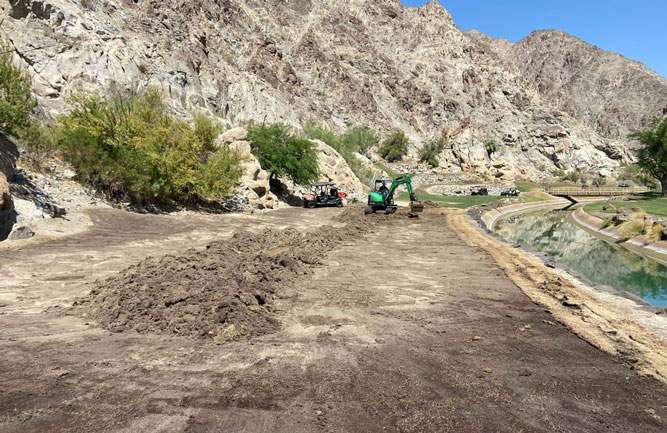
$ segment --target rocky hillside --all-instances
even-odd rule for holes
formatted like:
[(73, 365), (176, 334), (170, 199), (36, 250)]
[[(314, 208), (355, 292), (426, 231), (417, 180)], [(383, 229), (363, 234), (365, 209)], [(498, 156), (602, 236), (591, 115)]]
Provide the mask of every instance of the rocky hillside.
[[(448, 13), (435, 1), (419, 8), (405, 8), (396, 0), (215, 0), (106, 0), (101, 2), (78, 0), (0, 0), (2, 30), (34, 77), (34, 87), (45, 114), (52, 115), (67, 109), (67, 97), (81, 89), (102, 91), (114, 82), (138, 89), (156, 85), (162, 89), (174, 110), (185, 115), (202, 108), (234, 122), (245, 120), (285, 122), (297, 126), (305, 120), (324, 121), (341, 130), (360, 123), (384, 132), (400, 129), (413, 140), (413, 152), (427, 140), (445, 134), (451, 146), (439, 158), (447, 171), (470, 171), (502, 179), (543, 177), (558, 168), (611, 176), (620, 162), (631, 159), (624, 137), (627, 131), (640, 126), (651, 116), (665, 112), (667, 81), (639, 64), (591, 46), (561, 32), (537, 32), (516, 44), (495, 40), (476, 32), (461, 33)], [(500, 150), (489, 156), (482, 145), (487, 138), (497, 140)]]

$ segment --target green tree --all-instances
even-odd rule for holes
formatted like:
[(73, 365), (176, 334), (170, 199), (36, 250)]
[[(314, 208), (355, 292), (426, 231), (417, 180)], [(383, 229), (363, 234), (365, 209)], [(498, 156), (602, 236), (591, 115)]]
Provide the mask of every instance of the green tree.
[(251, 143), (252, 152), (258, 159), (262, 168), (271, 172), (271, 177), (287, 177), (297, 184), (305, 185), (316, 180), (319, 174), (317, 152), (314, 144), (306, 139), (302, 139), (292, 135), (289, 127), (282, 124), (251, 126), (248, 131), (248, 138)]
[(652, 177), (650, 173), (649, 173), (637, 164), (629, 164), (621, 163), (621, 172), (622, 180), (630, 181), (636, 184), (647, 186), (653, 188), (657, 187), (658, 183), (657, 180)]
[(445, 147), (446, 143), (443, 137), (435, 141), (428, 142), (419, 150), (418, 155), (420, 162), (426, 162), (433, 167), (437, 167), (439, 164), (438, 155)]
[(135, 203), (190, 203), (198, 197), (214, 198), (230, 193), (240, 178), (239, 155), (226, 148), (219, 149), (211, 156), (209, 147), (217, 136), (217, 128), (208, 124), (202, 129), (171, 117), (163, 103), (161, 93), (155, 89), (149, 89), (144, 93), (136, 95), (116, 90), (112, 90), (107, 98), (91, 95), (78, 95), (73, 98), (74, 109), (68, 114), (56, 118), (55, 141), (63, 150), (66, 159), (75, 166), (81, 180), (103, 192), (112, 199), (128, 199)]
[(407, 153), (409, 141), (403, 132), (396, 132), (387, 137), (380, 148), (380, 153), (383, 158), (390, 162), (401, 160)]
[(489, 157), (498, 150), (498, 146), (496, 141), (492, 139), (489, 139), (484, 141), (484, 147)]
[(667, 116), (661, 120), (656, 118), (651, 121), (648, 129), (635, 131), (628, 135), (629, 138), (638, 140), (641, 146), (637, 151), (638, 165), (656, 179), (661, 185), (661, 197), (667, 197)]
[(31, 82), (29, 76), (18, 66), (12, 61), (12, 49), (7, 41), (0, 41), (0, 133), (12, 136), (17, 136), (20, 130), (29, 126), (30, 122), (29, 116), (36, 103), (31, 94)]
[(379, 138), (373, 130), (364, 126), (356, 126), (349, 129), (342, 138), (343, 146), (347, 149), (365, 155), (368, 151), (379, 143)]

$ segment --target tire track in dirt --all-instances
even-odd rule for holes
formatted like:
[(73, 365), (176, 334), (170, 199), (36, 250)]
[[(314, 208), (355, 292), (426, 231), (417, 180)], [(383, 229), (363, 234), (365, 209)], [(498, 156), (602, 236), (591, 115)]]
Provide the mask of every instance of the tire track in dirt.
[(446, 209), (447, 223), (467, 245), (481, 248), (489, 253), (510, 279), (534, 302), (548, 309), (558, 321), (565, 325), (578, 336), (597, 348), (617, 357), (640, 374), (653, 377), (667, 384), (667, 346), (661, 339), (642, 327), (614, 311), (600, 301), (582, 291), (575, 282), (552, 271), (536, 258), (528, 253), (503, 245), (482, 233), (470, 224), (462, 211), (455, 209)]

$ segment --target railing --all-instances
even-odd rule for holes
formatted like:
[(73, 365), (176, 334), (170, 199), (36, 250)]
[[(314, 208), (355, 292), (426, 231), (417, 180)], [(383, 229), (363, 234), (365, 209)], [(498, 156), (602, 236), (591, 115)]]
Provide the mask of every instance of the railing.
[(544, 190), (549, 194), (557, 196), (608, 196), (612, 195), (617, 196), (645, 193), (650, 191), (650, 188), (642, 187), (629, 187), (625, 188), (621, 187), (587, 187), (583, 188), (579, 187), (548, 187)]

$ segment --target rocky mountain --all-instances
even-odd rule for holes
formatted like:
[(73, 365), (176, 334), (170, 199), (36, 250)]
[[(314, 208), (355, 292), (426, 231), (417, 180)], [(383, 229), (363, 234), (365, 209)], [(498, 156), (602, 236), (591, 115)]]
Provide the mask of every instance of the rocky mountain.
[[(667, 81), (637, 63), (598, 49), (559, 31), (536, 32), (516, 44), (494, 39), (477, 32), (460, 32), (445, 9), (434, 1), (416, 9), (402, 6), (398, 0), (189, 0), (0, 0), (0, 20), (3, 33), (32, 75), (35, 91), (46, 116), (67, 110), (67, 98), (81, 89), (103, 92), (112, 82), (138, 89), (153, 85), (162, 89), (173, 110), (186, 116), (203, 108), (233, 123), (250, 120), (287, 123), (298, 127), (305, 120), (325, 121), (339, 130), (362, 123), (384, 133), (402, 129), (412, 140), (412, 156), (425, 141), (444, 135), (450, 144), (440, 157), (443, 172), (469, 171), (497, 179), (540, 178), (557, 169), (612, 176), (620, 162), (632, 159), (624, 137), (628, 130), (642, 126), (649, 117), (666, 113)], [(499, 151), (489, 155), (482, 144), (487, 138), (499, 142)]]

